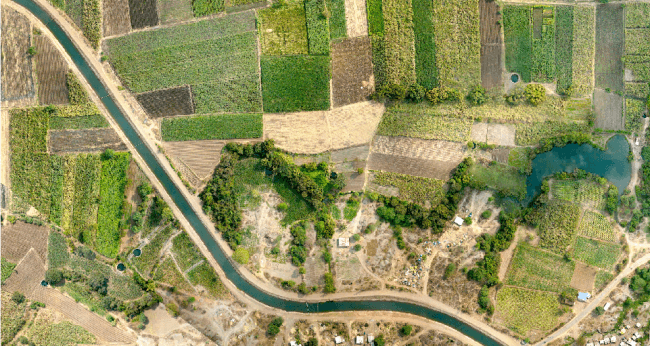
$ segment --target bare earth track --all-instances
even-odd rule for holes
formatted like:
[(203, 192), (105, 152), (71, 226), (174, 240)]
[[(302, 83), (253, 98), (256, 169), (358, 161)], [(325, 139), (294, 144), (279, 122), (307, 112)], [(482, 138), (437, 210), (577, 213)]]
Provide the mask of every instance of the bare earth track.
[(348, 37), (360, 37), (368, 35), (367, 14), (366, 9), (366, 1), (362, 0), (345, 0), (345, 12), (347, 27), (347, 33)]
[(34, 41), (38, 54), (34, 57), (34, 61), (38, 80), (38, 94), (40, 105), (61, 104), (68, 104), (68, 92), (66, 84), (66, 76), (68, 69), (67, 63), (59, 51), (55, 48), (50, 39), (42, 35), (34, 35)]

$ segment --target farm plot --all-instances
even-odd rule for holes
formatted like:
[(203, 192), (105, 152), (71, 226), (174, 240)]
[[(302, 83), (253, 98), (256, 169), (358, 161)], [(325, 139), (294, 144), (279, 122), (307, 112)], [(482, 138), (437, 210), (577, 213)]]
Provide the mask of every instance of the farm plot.
[(261, 63), (263, 104), (265, 112), (286, 112), (305, 111), (326, 110), (330, 108), (330, 58), (326, 56), (285, 56), (283, 57), (262, 57)]
[(521, 78), (524, 82), (531, 82), (532, 50), (531, 10), (531, 6), (521, 6), (507, 5), (503, 7), (503, 21), (505, 48), (505, 64), (508, 71), (518, 73)]
[(38, 80), (38, 91), (39, 101), (41, 105), (60, 104), (68, 104), (68, 91), (66, 86), (68, 67), (67, 63), (59, 51), (55, 48), (50, 39), (42, 35), (34, 35), (34, 42), (37, 53), (34, 58)]
[(82, 239), (85, 243), (93, 245), (96, 239), (93, 228), (97, 226), (97, 221), (98, 203), (100, 195), (101, 162), (99, 155), (89, 154), (81, 154), (76, 157), (75, 172), (75, 191), (74, 195), (71, 233), (78, 239)]
[[(368, 4), (363, 0), (343, 0), (344, 5), (345, 33), (347, 37), (361, 37), (368, 36), (369, 32), (368, 27), (368, 17), (367, 8)], [(333, 21), (330, 18), (330, 29), (332, 32), (332, 39), (337, 38), (334, 34), (336, 31), (334, 24), (339, 20)], [(337, 1), (339, 0), (332, 0)]]
[(553, 137), (576, 132), (581, 132), (587, 129), (588, 127), (586, 123), (579, 122), (547, 121), (546, 122), (524, 123), (519, 123), (515, 125), (516, 129), (516, 136), (515, 140), (517, 145), (538, 145), (541, 139)]
[(596, 209), (604, 209), (605, 195), (607, 187), (596, 183), (584, 180), (574, 181), (576, 180), (562, 180), (560, 181), (554, 181), (551, 185), (551, 189), (553, 198), (567, 201), (580, 203)]
[(25, 319), (25, 314), (27, 306), (27, 302), (26, 301), (20, 304), (16, 304), (11, 298), (11, 294), (4, 289), (1, 296), (1, 316), (2, 320), (1, 329), (1, 339), (2, 343), (8, 344), (13, 340), (16, 335), (22, 328), (26, 322)]
[(415, 50), (413, 24), (413, 10), (411, 0), (384, 0), (381, 5), (383, 25), (383, 37), (377, 36), (373, 38), (373, 61), (375, 69), (376, 84), (382, 86), (388, 83), (394, 83), (407, 86), (416, 82), (415, 65)]
[(596, 276), (599, 271), (597, 268), (590, 267), (585, 265), (581, 263), (576, 263), (575, 270), (571, 279), (571, 287), (583, 291), (589, 292), (593, 290)]
[(505, 283), (511, 285), (527, 288), (547, 291), (560, 292), (569, 286), (574, 272), (575, 262), (565, 260), (561, 256), (543, 251), (533, 247), (525, 243), (520, 243), (517, 247), (506, 276)]
[(276, 9), (272, 8), (265, 9), (258, 12), (259, 20), (259, 31), (262, 50), (261, 51), (263, 55), (275, 55), (308, 54), (308, 43), (305, 8), (302, 1), (291, 0), (288, 6)]
[(502, 87), (502, 68), (503, 58), (502, 54), (503, 42), (501, 36), (501, 24), (502, 19), (500, 7), (497, 2), (484, 0), (479, 0), (480, 26), (481, 48), (481, 76), (482, 86), (487, 89)]
[(221, 299), (225, 297), (229, 294), (228, 291), (218, 277), (214, 270), (208, 262), (204, 262), (188, 272), (187, 275), (191, 283), (196, 286), (199, 285), (205, 289), (206, 289), (209, 295), (216, 299)]
[(579, 207), (571, 203), (558, 201), (553, 200), (543, 207), (536, 210), (534, 216), (535, 220), (533, 223), (539, 225), (538, 233), (541, 239), (539, 244), (543, 248), (548, 249), (557, 253), (563, 254), (569, 246), (573, 244), (576, 234), (576, 230), (581, 211)]
[(27, 18), (16, 11), (6, 6), (2, 6), (1, 35), (2, 43), (2, 66), (11, 66), (11, 68), (3, 68), (1, 77), (2, 89), (2, 101), (23, 99), (24, 98), (33, 97), (35, 93), (32, 72), (32, 60), (27, 53), (31, 44), (30, 40), (31, 30), (30, 22)]
[(347, 39), (332, 45), (332, 89), (333, 107), (338, 107), (349, 104), (360, 102), (366, 99), (371, 94), (374, 89), (374, 80), (372, 66), (372, 55), (370, 38), (365, 37)]
[(624, 91), (623, 78), (623, 65), (621, 59), (625, 50), (624, 9), (621, 4), (599, 4), (596, 13), (596, 44), (595, 67), (595, 82), (597, 88), (607, 89), (608, 88), (614, 91)]
[(609, 93), (601, 89), (596, 89), (594, 92), (594, 112), (596, 116), (596, 120), (594, 123), (594, 127), (603, 129), (604, 130), (612, 130), (616, 131), (625, 129), (625, 120), (623, 116), (623, 104), (624, 100), (622, 96), (611, 92)]
[(456, 143), (444, 141), (416, 139), (412, 138), (398, 137), (376, 136), (372, 148), (373, 152), (391, 155), (401, 156), (425, 160), (456, 161), (464, 155), (465, 145), (461, 143)]
[(50, 118), (50, 130), (78, 130), (83, 129), (102, 128), (106, 128), (111, 126), (104, 117), (100, 114), (96, 114), (92, 115), (73, 117), (59, 117), (55, 116)]
[(162, 139), (166, 141), (203, 140), (222, 139), (253, 138), (259, 138), (263, 136), (262, 127), (262, 114), (222, 114), (220, 115), (206, 115), (186, 117), (168, 118), (163, 119), (161, 127)]
[(29, 297), (31, 296), (34, 289), (40, 286), (40, 282), (44, 277), (46, 269), (44, 261), (35, 251), (30, 250), (22, 260), (16, 267), (13, 274), (7, 279), (1, 290), (11, 292), (18, 291)]
[(27, 253), (32, 247), (40, 257), (44, 259), (47, 258), (48, 228), (25, 223), (18, 220), (15, 224), (9, 224), (2, 227), (1, 232), (2, 241), (1, 248), (2, 257), (14, 263), (18, 263)]
[(526, 198), (526, 177), (520, 173), (518, 169), (495, 162), (486, 167), (478, 163), (473, 164), (469, 170), (470, 178), (472, 181), (480, 186), (486, 186), (494, 189), (500, 193), (520, 199)]
[(555, 9), (553, 6), (533, 7), (533, 26), (532, 53), (532, 63), (531, 68), (532, 80), (539, 82), (553, 82), (555, 78), (555, 22), (554, 13)]
[(161, 263), (156, 270), (155, 274), (153, 275), (153, 279), (160, 282), (168, 284), (170, 286), (185, 292), (194, 293), (194, 289), (179, 271), (171, 257), (166, 257)]
[(64, 183), (64, 158), (60, 156), (50, 156), (51, 168), (51, 183), (50, 192), (51, 196), (50, 215), (50, 221), (60, 225), (62, 214), (62, 206)]
[(625, 114), (625, 130), (632, 132), (636, 134), (642, 130), (644, 121), (642, 117), (646, 107), (645, 102), (639, 100), (626, 98), (625, 103), (626, 101)]
[(48, 268), (61, 268), (67, 264), (69, 260), (70, 255), (68, 249), (66, 240), (64, 236), (59, 233), (55, 231), (49, 231), (49, 241), (47, 245), (47, 250)]
[(61, 346), (83, 344), (93, 344), (98, 340), (91, 333), (82, 327), (67, 321), (57, 323), (53, 323), (42, 318), (40, 314), (33, 323), (31, 323), (24, 335), (31, 341), (39, 345), (44, 345)]
[(368, 169), (372, 170), (389, 172), (427, 178), (442, 180), (444, 181), (449, 180), (451, 172), (461, 162), (461, 157), (456, 161), (426, 160), (408, 157), (372, 152), (368, 161)]
[(436, 54), (436, 65), (438, 69), (438, 78), (439, 84), (444, 86), (463, 89), (481, 83), (481, 50), (479, 0), (459, 0), (442, 2), (434, 1), (433, 8), (434, 25)]
[(103, 34), (105, 37), (109, 36), (125, 34), (131, 31), (131, 25), (129, 1), (127, 0), (102, 0), (103, 10), (102, 9), (103, 18)]
[(61, 210), (62, 210), (61, 220), (59, 224), (66, 231), (71, 230), (74, 195), (75, 172), (76, 158), (73, 154), (64, 156), (63, 168), (64, 174), (63, 194)]
[[(225, 80), (219, 80), (201, 84), (192, 85), (192, 93), (196, 108), (194, 113), (232, 112), (253, 113), (262, 111), (262, 98), (259, 79), (259, 74), (253, 74), (245, 77)], [(219, 91), (218, 94), (215, 90)]]
[(118, 151), (126, 151), (127, 147), (121, 140), (113, 128), (95, 128), (76, 130), (62, 130), (50, 131), (48, 135), (49, 137), (48, 141), (51, 152), (56, 153), (94, 152), (101, 152), (107, 149), (112, 149)]
[(101, 171), (100, 193), (101, 199), (98, 208), (98, 228), (95, 243), (95, 247), (99, 253), (110, 258), (114, 258), (119, 251), (121, 234), (121, 230), (119, 224), (122, 217), (122, 205), (125, 198), (124, 192), (127, 182), (126, 171), (130, 162), (130, 154), (128, 153), (117, 153), (111, 158), (102, 158)]
[(204, 140), (200, 141), (166, 142), (163, 144), (166, 152), (173, 158), (179, 160), (184, 164), (189, 167), (194, 174), (200, 179), (204, 179), (209, 177), (218, 163), (219, 163), (222, 149), (225, 145), (225, 141), (215, 140)]
[(129, 0), (129, 9), (131, 25), (132, 29), (140, 29), (144, 28), (158, 25), (158, 14), (156, 6), (156, 0)]
[[(625, 83), (625, 92), (626, 96), (639, 99), (643, 99), (650, 95), (650, 83)], [(648, 71), (650, 71), (650, 63), (649, 65)]]
[(575, 259), (589, 265), (608, 270), (611, 270), (616, 263), (621, 253), (621, 246), (617, 244), (598, 241), (581, 237), (577, 237), (573, 254)]
[(184, 21), (194, 18), (193, 17), (192, 5), (190, 0), (158, 0), (158, 6), (161, 24), (166, 24)]
[(149, 116), (154, 118), (159, 117), (194, 114), (194, 109), (191, 92), (189, 86), (181, 86), (178, 87), (137, 94), (136, 98), (145, 110)]
[(552, 293), (526, 290), (512, 287), (506, 287), (498, 291), (496, 308), (497, 316), (503, 320), (505, 325), (512, 330), (521, 335), (526, 335), (533, 330), (538, 330), (544, 333), (554, 327), (558, 324), (558, 316), (562, 314), (557, 295)]
[(625, 24), (626, 28), (650, 28), (650, 4), (641, 2), (635, 3), (626, 4), (625, 9)]
[(556, 26), (555, 59), (557, 83), (557, 91), (564, 92), (572, 85), (573, 71), (572, 73), (573, 63), (573, 42), (574, 20), (574, 6), (557, 5), (556, 8)]
[(438, 71), (436, 65), (436, 52), (433, 13), (433, 2), (425, 0), (412, 0), (415, 44), (415, 70), (418, 84), (422, 85), (427, 89), (431, 89), (438, 85)]
[(373, 102), (361, 102), (334, 109), (328, 113), (329, 135), (331, 139), (331, 143), (330, 150), (340, 149), (370, 143), (381, 119), (384, 109), (384, 104)]
[(158, 261), (161, 255), (160, 253), (162, 248), (169, 239), (170, 235), (175, 231), (170, 225), (156, 234), (154, 238), (150, 240), (150, 242), (142, 248), (142, 252), (141, 256), (132, 258), (131, 262), (137, 267), (141, 274), (148, 276), (152, 276), (151, 270), (152, 270)]
[(424, 206), (427, 202), (434, 206), (438, 204), (445, 194), (444, 186), (445, 182), (441, 180), (410, 176), (401, 174), (386, 172), (378, 172), (374, 178), (373, 183), (385, 186), (392, 186), (399, 189), (399, 197), (403, 199), (410, 200)]
[(628, 55), (624, 57), (625, 68), (626, 70), (626, 80), (631, 81), (638, 81), (636, 82), (645, 81), (643, 82), (650, 81), (650, 55)]
[[(329, 26), (330, 36), (332, 40), (347, 38), (346, 6), (346, 0), (327, 0), (326, 5), (331, 14), (329, 18)], [(357, 12), (365, 13), (365, 7), (363, 10)]]
[(625, 54), (634, 55), (646, 55), (650, 54), (650, 29), (644, 29), (625, 29)]
[(192, 6), (193, 12), (195, 17), (205, 16), (215, 14), (224, 11), (225, 7), (225, 0), (192, 0)]
[(587, 96), (592, 94), (594, 83), (595, 36), (596, 25), (595, 16), (595, 9), (591, 6), (573, 6), (573, 41), (572, 64), (572, 86), (577, 95)]
[(205, 259), (203, 257), (196, 246), (185, 232), (182, 232), (172, 239), (173, 246), (171, 250), (181, 271), (185, 272), (194, 265)]
[(469, 119), (461, 119), (432, 114), (420, 113), (413, 111), (403, 111), (398, 108), (390, 108), (384, 115), (377, 131), (377, 135), (394, 136), (401, 136), (428, 139), (436, 139), (460, 142), (467, 142), (470, 138), (470, 132), (473, 121)]
[(322, 15), (323, 11), (322, 6), (327, 4), (320, 0), (304, 0), (307, 27), (308, 39), (309, 54), (316, 55), (328, 55), (330, 51), (330, 36), (328, 18)]

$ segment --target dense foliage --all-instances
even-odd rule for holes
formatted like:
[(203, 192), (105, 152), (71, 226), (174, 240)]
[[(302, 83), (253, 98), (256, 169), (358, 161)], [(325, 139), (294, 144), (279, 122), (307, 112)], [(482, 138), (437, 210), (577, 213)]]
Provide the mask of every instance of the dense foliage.
[(499, 215), (500, 227), (494, 236), (486, 233), (477, 238), (477, 248), (485, 252), (484, 258), (477, 262), (477, 266), (469, 270), (467, 274), (469, 279), (477, 281), (490, 287), (499, 283), (498, 274), (501, 259), (499, 253), (509, 247), (513, 239), (516, 231), (516, 227), (514, 217), (503, 212)]
[(417, 82), (425, 88), (430, 89), (438, 86), (438, 72), (436, 64), (436, 44), (434, 31), (435, 23), (433, 19), (433, 2), (426, 0), (412, 0), (415, 44), (415, 67)]
[(66, 84), (68, 91), (68, 97), (70, 105), (79, 105), (89, 103), (89, 97), (87, 92), (78, 79), (75, 73), (69, 70), (66, 76)]
[(305, 8), (307, 27), (309, 49), (309, 53), (313, 55), (328, 55), (330, 51), (330, 34), (327, 15), (328, 17), (330, 13), (327, 8), (325, 0), (305, 0)]
[(112, 153), (108, 150), (102, 155), (101, 172), (100, 193), (101, 199), (99, 204), (97, 217), (98, 227), (95, 243), (95, 247), (100, 254), (112, 258), (116, 256), (119, 251), (122, 232), (120, 228), (120, 221), (124, 216), (122, 212), (125, 201), (125, 190), (127, 182), (126, 172), (130, 163), (130, 153)]

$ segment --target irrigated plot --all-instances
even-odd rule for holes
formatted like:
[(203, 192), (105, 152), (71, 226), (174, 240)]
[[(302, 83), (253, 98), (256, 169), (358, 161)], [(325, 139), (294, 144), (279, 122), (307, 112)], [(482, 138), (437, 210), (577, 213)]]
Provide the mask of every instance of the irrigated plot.
[(369, 37), (361, 37), (359, 38), (351, 38), (332, 45), (332, 80), (333, 106), (338, 107), (348, 104), (359, 102), (364, 100), (371, 94), (374, 89), (374, 80), (372, 66), (371, 41)]
[(60, 104), (66, 104), (69, 102), (68, 97), (68, 92), (66, 84), (68, 68), (68, 64), (59, 51), (55, 48), (50, 39), (42, 35), (35, 35), (34, 40), (35, 46), (38, 53), (34, 58), (38, 82), (38, 91), (39, 101), (41, 105)]
[(156, 0), (129, 0), (129, 6), (131, 26), (134, 29), (139, 29), (147, 27), (154, 26), (158, 25), (158, 14), (156, 6)]
[(191, 92), (189, 86), (182, 86), (178, 87), (137, 94), (136, 98), (145, 110), (149, 116), (153, 118), (180, 115), (188, 115), (194, 113), (194, 109)]
[(575, 247), (573, 255), (576, 260), (581, 261), (589, 265), (594, 266), (608, 270), (611, 270), (617, 261), (621, 251), (621, 246), (613, 243), (598, 241), (581, 237), (577, 237), (575, 244)]
[(34, 248), (39, 256), (43, 259), (47, 258), (48, 228), (34, 225), (19, 221), (14, 224), (8, 224), (1, 229), (1, 249), (2, 257), (8, 259), (10, 262), (17, 263), (26, 255), (30, 248)]
[(505, 287), (497, 292), (496, 316), (503, 321), (506, 326), (522, 336), (533, 330), (537, 330), (543, 333), (547, 332), (558, 324), (558, 317), (563, 314), (559, 303), (557, 294), (529, 290), (511, 287)]
[(435, 139), (460, 142), (467, 142), (470, 138), (470, 132), (473, 121), (469, 119), (461, 119), (449, 117), (445, 117), (438, 114), (429, 114), (423, 111), (411, 110), (407, 109), (401, 110), (398, 108), (390, 108), (383, 117), (377, 131), (377, 135), (394, 136), (401, 136), (426, 139)]
[(608, 88), (614, 91), (624, 91), (623, 78), (623, 66), (622, 59), (625, 49), (624, 8), (622, 4), (615, 4), (599, 4), (596, 13), (596, 46), (595, 65), (596, 87), (605, 89)]
[(248, 139), (259, 138), (263, 136), (262, 125), (262, 114), (220, 114), (216, 115), (204, 115), (184, 117), (167, 118), (163, 119), (161, 126), (162, 138), (165, 141), (182, 141), (209, 140), (220, 139), (224, 140), (231, 139)]
[(129, 6), (129, 0), (102, 0), (103, 9), (102, 14), (103, 12), (103, 33), (104, 37), (129, 33), (131, 29), (131, 24)]
[(304, 54), (308, 54), (308, 44), (305, 11), (304, 5), (302, 1), (291, 0), (288, 6), (277, 8), (270, 8), (258, 11), (261, 49), (262, 55), (275, 55)]
[(510, 72), (514, 72), (518, 73), (524, 82), (530, 82), (531, 78), (532, 54), (532, 38), (531, 21), (530, 17), (531, 13), (531, 6), (526, 6), (506, 5), (503, 9), (503, 24), (505, 47), (505, 59), (506, 69)]
[(32, 74), (32, 60), (28, 54), (28, 50), (31, 45), (30, 41), (31, 29), (30, 23), (28, 19), (16, 11), (5, 6), (2, 6), (2, 28), (1, 32), (2, 48), (2, 74), (1, 78), (2, 88), (2, 101), (21, 99), (34, 96), (35, 92)]
[(575, 6), (573, 13), (573, 37), (572, 68), (572, 84), (574, 91), (580, 95), (591, 95), (594, 87), (594, 68), (595, 46), (596, 44), (594, 40), (596, 23), (595, 18), (595, 8), (592, 6)]
[(569, 286), (574, 270), (575, 262), (567, 261), (561, 256), (543, 251), (533, 247), (525, 243), (520, 243), (516, 249), (505, 280), (505, 284), (539, 290), (560, 292)]
[(48, 142), (49, 150), (54, 153), (94, 152), (101, 152), (109, 148), (114, 150), (121, 151), (127, 150), (126, 146), (121, 140), (113, 128), (101, 128), (99, 129), (65, 130), (48, 131)]

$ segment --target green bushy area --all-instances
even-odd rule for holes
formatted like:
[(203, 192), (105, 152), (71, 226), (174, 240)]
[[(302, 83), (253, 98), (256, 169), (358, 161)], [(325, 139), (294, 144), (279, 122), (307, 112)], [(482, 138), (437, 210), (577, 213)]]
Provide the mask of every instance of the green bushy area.
[(254, 138), (258, 138), (262, 137), (262, 114), (221, 114), (219, 115), (206, 115), (183, 117), (167, 118), (163, 119), (161, 129), (163, 141), (181, 141), (196, 140), (219, 139)]
[(625, 103), (626, 104), (625, 111), (625, 130), (634, 133), (638, 133), (642, 130), (643, 126), (643, 114), (646, 108), (646, 105), (644, 101), (634, 99), (626, 98)]
[(555, 23), (554, 12), (555, 8), (551, 6), (544, 6), (542, 9), (543, 13), (541, 33), (541, 38), (537, 38), (533, 37), (532, 42), (532, 61), (531, 70), (532, 80), (544, 83), (549, 83), (555, 81), (555, 68), (556, 64), (555, 53)]
[(573, 203), (553, 200), (541, 205), (536, 205), (531, 213), (527, 217), (527, 221), (533, 226), (538, 228), (538, 233), (540, 237), (540, 246), (544, 248), (560, 254), (566, 253), (567, 248), (574, 243), (577, 231), (577, 224), (580, 218), (581, 209)]
[(589, 265), (609, 270), (611, 270), (616, 262), (621, 253), (621, 249), (620, 245), (612, 243), (603, 242), (582, 237), (577, 237), (573, 254), (576, 260), (582, 261)]
[(157, 268), (155, 274), (153, 275), (153, 279), (167, 284), (183, 291), (192, 293), (194, 290), (192, 286), (186, 281), (181, 272), (177, 269), (173, 259), (170, 257), (166, 257)]
[(415, 44), (415, 70), (418, 83), (428, 89), (432, 89), (438, 85), (438, 72), (436, 64), (436, 43), (434, 31), (435, 26), (435, 22), (433, 18), (433, 2), (426, 0), (412, 0)]
[(309, 51), (309, 47), (307, 31), (305, 7), (303, 1), (293, 0), (289, 0), (287, 6), (274, 8), (274, 7), (269, 8), (258, 11), (259, 31), (261, 46), (261, 51), (263, 55), (280, 55), (307, 54)]
[(645, 29), (625, 29), (625, 54), (636, 55), (650, 55), (650, 28)]
[(191, 86), (191, 90), (195, 105), (195, 113), (200, 114), (219, 113), (223, 112), (228, 113), (256, 113), (262, 111), (262, 99), (259, 80), (259, 75), (255, 74), (246, 77), (224, 80), (218, 80), (205, 83), (197, 84)]
[(650, 83), (636, 83), (626, 82), (625, 85), (626, 96), (641, 99), (643, 99), (650, 95)]
[(573, 44), (574, 6), (556, 6), (555, 59), (555, 65), (557, 80), (557, 89), (561, 92), (565, 91), (572, 86), (573, 76)]
[(383, 36), (384, 30), (384, 20), (382, 6), (382, 0), (367, 0), (367, 11), (368, 23), (369, 35), (374, 36)]
[(84, 35), (90, 42), (92, 47), (95, 49), (99, 49), (99, 42), (102, 36), (102, 20), (101, 5), (99, 0), (83, 0), (82, 25), (82, 31)]
[(214, 298), (218, 299), (223, 298), (228, 295), (228, 291), (220, 280), (213, 268), (212, 268), (208, 262), (204, 262), (187, 273), (188, 278), (193, 285), (200, 285), (206, 289)]
[(526, 176), (520, 173), (519, 169), (494, 162), (487, 167), (480, 164), (476, 164), (472, 165), (469, 171), (472, 182), (476, 187), (489, 187), (504, 195), (522, 199), (526, 197)]
[(330, 65), (330, 58), (326, 56), (285, 56), (281, 57), (263, 56), (261, 60), (263, 105), (265, 112), (286, 112), (305, 111), (326, 110), (330, 108), (330, 80), (331, 76)]
[(122, 212), (122, 208), (125, 197), (125, 189), (127, 182), (126, 172), (129, 166), (131, 157), (129, 153), (114, 153), (110, 158), (105, 153), (101, 163), (101, 172), (100, 193), (101, 199), (98, 208), (98, 229), (95, 241), (95, 247), (99, 253), (110, 258), (114, 258), (119, 251), (122, 233), (120, 227), (120, 221), (123, 217)]
[(650, 55), (627, 55), (623, 57), (625, 68), (631, 71), (635, 82), (645, 82), (650, 81)]
[(200, 17), (215, 14), (221, 12), (225, 10), (224, 0), (192, 0), (192, 9), (195, 17)]
[(17, 265), (8, 261), (4, 258), (1, 258), (1, 281), (4, 285), (5, 280), (12, 274), (14, 269)]
[(529, 331), (534, 330), (549, 331), (559, 323), (558, 319), (563, 313), (559, 303), (557, 294), (529, 290), (511, 287), (506, 287), (498, 291), (497, 298), (496, 310), (502, 317), (506, 326), (521, 335), (526, 335)]
[(101, 161), (99, 154), (79, 154), (76, 158), (74, 178), (75, 177), (71, 229), (67, 231), (75, 237), (83, 242), (94, 246), (95, 236), (97, 229), (97, 215), (98, 203), (100, 195)]
[(517, 72), (524, 82), (531, 82), (532, 50), (531, 10), (531, 6), (523, 6), (507, 5), (503, 7), (503, 24), (505, 47), (505, 62), (507, 71)]
[(56, 156), (54, 155), (50, 157), (51, 167), (51, 191), (50, 220), (55, 223), (60, 225), (63, 211), (63, 205), (64, 171), (65, 158), (61, 156)]
[(55, 130), (61, 130), (65, 129), (74, 130), (80, 129), (101, 128), (106, 128), (111, 126), (101, 114), (97, 114), (95, 115), (72, 117), (52, 117), (50, 120), (50, 129)]
[(170, 237), (174, 230), (171, 226), (167, 226), (156, 234), (149, 242), (149, 243), (142, 248), (142, 252), (140, 256), (131, 258), (131, 261), (143, 275), (150, 276), (152, 270), (158, 261), (160, 254), (160, 250)]
[(577, 122), (547, 121), (546, 122), (526, 123), (520, 123), (516, 124), (516, 145), (536, 145), (543, 139), (567, 134), (587, 131), (589, 128), (586, 123)]
[(345, 14), (345, 0), (327, 0), (327, 7), (330, 13), (329, 21), (329, 25), (330, 35), (332, 40), (339, 39), (347, 37), (347, 24)]
[(47, 321), (36, 319), (32, 325), (30, 326), (25, 334), (30, 341), (38, 345), (59, 346), (71, 346), (81, 344), (92, 344), (97, 341), (95, 336), (82, 327), (67, 321), (54, 324), (48, 323)]
[(48, 246), (48, 268), (61, 268), (67, 264), (69, 260), (70, 255), (68, 249), (65, 237), (59, 233), (55, 231), (50, 231), (49, 235)]
[(182, 271), (186, 271), (188, 269), (193, 265), (204, 259), (196, 246), (191, 240), (187, 233), (183, 232), (178, 235), (172, 239), (173, 246), (171, 250), (172, 251), (179, 266)]
[(25, 315), (27, 304), (26, 300), (18, 305), (11, 298), (11, 294), (5, 291), (2, 292), (1, 319), (2, 320), (0, 338), (3, 344), (7, 344), (12, 341), (18, 332), (22, 329), (26, 322), (25, 319)]
[(305, 10), (308, 36), (309, 54), (316, 55), (328, 55), (330, 52), (330, 35), (328, 19), (324, 14), (327, 11), (326, 4), (323, 0), (305, 0)]
[[(381, 41), (381, 48), (375, 46), (375, 40), (373, 40), (373, 63), (376, 61), (381, 63), (375, 63), (375, 76), (377, 85), (382, 86), (388, 83), (393, 83), (407, 86), (414, 83), (416, 79), (414, 67), (415, 55), (413, 24), (413, 12), (411, 0), (383, 0), (381, 6), (383, 17), (383, 37), (377, 34), (376, 39)], [(375, 55), (375, 49), (381, 50), (382, 54)]]
[(646, 28), (650, 27), (650, 3), (645, 3), (639, 2), (637, 3), (633, 3), (625, 4), (625, 24), (626, 28)]

